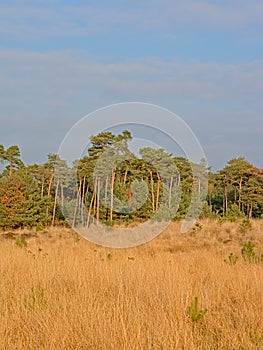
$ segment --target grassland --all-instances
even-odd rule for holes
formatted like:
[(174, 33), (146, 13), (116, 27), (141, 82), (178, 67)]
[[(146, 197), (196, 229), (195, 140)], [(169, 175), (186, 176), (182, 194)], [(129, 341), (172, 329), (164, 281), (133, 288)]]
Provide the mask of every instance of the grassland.
[[(1, 234), (0, 247), (0, 349), (84, 349), (121, 349), (228, 349), (263, 349), (263, 262), (245, 261), (241, 255), (241, 247), (250, 240), (254, 242), (256, 254), (263, 252), (263, 222), (254, 221), (251, 230), (245, 233), (239, 233), (239, 223), (226, 223), (220, 224), (214, 221), (204, 221), (187, 235), (179, 232), (180, 223), (174, 223), (156, 239), (149, 243), (135, 248), (114, 250), (92, 244), (66, 229), (55, 229), (36, 233), (27, 231)], [(192, 305), (195, 297), (198, 297), (199, 308), (209, 310), (202, 318), (195, 322), (189, 317), (188, 307)], [(17, 238), (23, 233), (28, 246), (23, 246)], [(230, 253), (238, 257), (236, 263), (231, 263), (228, 257)]]

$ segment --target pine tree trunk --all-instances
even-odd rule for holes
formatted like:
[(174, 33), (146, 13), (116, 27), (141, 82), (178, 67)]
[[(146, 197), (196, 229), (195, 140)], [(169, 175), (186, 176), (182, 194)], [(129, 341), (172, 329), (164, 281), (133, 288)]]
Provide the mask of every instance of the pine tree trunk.
[[(87, 209), (85, 204), (86, 202), (86, 198), (88, 197), (89, 189), (89, 185), (87, 185), (84, 195), (84, 198), (82, 200), (82, 206), (81, 204), (82, 212), (82, 223), (84, 227), (85, 224), (85, 220), (88, 218), (86, 218), (87, 216), (86, 211), (87, 213)], [(84, 213), (86, 214), (84, 219)]]
[(223, 192), (222, 197), (222, 204), (223, 216), (225, 216), (225, 196)]
[(86, 176), (84, 176), (84, 177), (81, 188), (81, 221), (84, 226), (84, 208), (85, 192), (85, 188)]
[(239, 209), (241, 212), (241, 205), (242, 197), (241, 199), (242, 195), (242, 179), (243, 181), (242, 176), (239, 183)]
[(93, 193), (90, 204), (88, 213), (87, 226), (88, 228), (89, 226), (90, 219), (92, 208), (92, 207), (95, 195), (95, 192), (93, 192)]
[(64, 189), (62, 185), (60, 186), (61, 192), (61, 205), (63, 209), (64, 203)]
[(106, 176), (105, 185), (105, 199), (106, 215), (106, 222), (108, 219), (108, 175)]
[(252, 219), (253, 206), (251, 202), (249, 212), (249, 219)]
[(58, 192), (59, 184), (59, 180), (56, 186), (56, 188), (54, 200), (53, 210), (52, 221), (52, 226), (54, 226), (55, 220), (56, 207), (57, 201)]
[(97, 204), (97, 177), (94, 182), (94, 195), (93, 210), (94, 217), (95, 219)]
[(168, 206), (170, 210), (171, 202), (171, 195), (172, 191), (173, 179), (173, 175), (170, 180), (169, 193), (169, 195)]
[(127, 166), (125, 172), (124, 177), (124, 181), (123, 179), (124, 186), (126, 184), (128, 171), (128, 167)]
[(225, 203), (225, 214), (227, 212), (228, 206), (228, 198), (227, 189), (226, 185), (224, 189)]
[(112, 173), (111, 183), (110, 196), (110, 220), (112, 223), (113, 219), (113, 211), (114, 195), (114, 190), (115, 174), (115, 168)]
[(12, 174), (12, 161), (10, 161), (9, 172), (10, 177)]
[(72, 226), (75, 227), (76, 219), (77, 212), (79, 207), (80, 199), (81, 186), (81, 182), (80, 180), (80, 184), (78, 189), (76, 203), (73, 217)]
[[(54, 177), (54, 173), (52, 173), (52, 174), (49, 181), (48, 191), (47, 196), (50, 197), (51, 195), (51, 190), (52, 184)], [(47, 205), (46, 210), (46, 215), (48, 218), (49, 214), (49, 208)]]
[(45, 177), (43, 174), (41, 184), (41, 197), (45, 196), (44, 195), (44, 189)]
[(154, 186), (153, 175), (152, 170), (148, 171), (150, 172), (150, 182), (151, 186), (152, 202), (152, 209), (154, 213), (155, 210), (155, 201), (154, 190)]
[(97, 214), (96, 218), (97, 220), (97, 224), (99, 223), (99, 219), (100, 207), (100, 178), (98, 178), (97, 183)]
[(177, 187), (178, 186), (180, 186), (181, 180), (180, 173), (178, 173)]
[(158, 209), (159, 203), (160, 187), (161, 180), (160, 177), (158, 170), (157, 172), (157, 178), (158, 176), (157, 186), (156, 201), (156, 212)]
[(50, 178), (48, 189), (48, 191), (47, 195), (50, 196), (51, 192), (52, 183), (54, 178), (54, 174), (53, 172)]

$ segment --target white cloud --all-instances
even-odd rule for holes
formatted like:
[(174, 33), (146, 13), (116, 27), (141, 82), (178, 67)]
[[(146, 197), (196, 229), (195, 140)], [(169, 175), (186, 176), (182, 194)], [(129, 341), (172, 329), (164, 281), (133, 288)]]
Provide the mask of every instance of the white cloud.
[[(112, 64), (98, 63), (88, 55), (66, 51), (62, 52), (43, 53), (14, 50), (0, 50), (1, 98), (3, 104), (13, 96), (30, 100), (41, 98), (50, 101), (75, 97), (84, 93), (88, 96), (98, 93), (105, 92), (110, 96), (117, 96), (124, 98), (135, 96), (140, 97), (171, 97), (180, 96), (186, 98), (194, 98), (204, 100), (216, 101), (233, 99), (239, 101), (255, 102), (260, 98), (263, 87), (263, 59), (248, 63), (235, 65), (212, 63), (206, 63), (194, 61), (184, 62), (180, 60), (166, 61), (155, 58), (148, 58), (137, 60), (130, 60)], [(256, 102), (261, 105), (261, 101)]]
[[(261, 150), (260, 143), (262, 123), (263, 60), (236, 65), (192, 61), (184, 62), (180, 60), (164, 61), (158, 58), (148, 58), (137, 60), (130, 60), (112, 64), (100, 63), (84, 53), (65, 51), (61, 52), (43, 53), (1, 49), (0, 54), (0, 97), (1, 143), (9, 142), (18, 143), (22, 146), (25, 154), (32, 154), (32, 143), (35, 153), (46, 154), (45, 141), (50, 152), (51, 145), (58, 145), (68, 128), (81, 117), (94, 109), (116, 102), (136, 100), (159, 104), (181, 114), (191, 125), (205, 144), (210, 155), (209, 146), (215, 155), (221, 152), (222, 142), (214, 144), (213, 135), (224, 135), (226, 143), (230, 144), (229, 154), (233, 154), (238, 149), (247, 157), (245, 144), (258, 145), (256, 149)], [(251, 147), (248, 156), (253, 162)], [(260, 159), (258, 150), (255, 154), (256, 159)], [(226, 147), (224, 149), (224, 157), (228, 156)]]
[(230, 30), (238, 35), (242, 29), (247, 30), (256, 26), (262, 28), (263, 6), (262, 1), (256, 0), (233, 0), (217, 2), (196, 0), (178, 1), (171, 0), (157, 1), (142, 0), (136, 1), (131, 4), (111, 1), (103, 6), (94, 5), (67, 5), (61, 2), (37, 2), (20, 5), (19, 0), (13, 4), (0, 6), (0, 33), (21, 39), (25, 36), (29, 39), (56, 37), (64, 38), (71, 37), (81, 37), (100, 34), (107, 35), (111, 31), (129, 27), (136, 31), (164, 31), (169, 27), (169, 33), (174, 32), (180, 35), (182, 26), (184, 26), (184, 30), (194, 28), (213, 29), (226, 31)]

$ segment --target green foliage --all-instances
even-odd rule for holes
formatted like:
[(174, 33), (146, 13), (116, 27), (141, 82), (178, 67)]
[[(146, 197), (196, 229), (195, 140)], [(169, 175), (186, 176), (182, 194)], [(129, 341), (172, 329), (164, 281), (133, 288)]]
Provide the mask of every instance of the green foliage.
[[(244, 261), (249, 263), (253, 263), (262, 262), (263, 260), (263, 254), (257, 254), (255, 251), (255, 244), (253, 244), (249, 239), (249, 241), (244, 243), (241, 249), (241, 254)], [(234, 265), (237, 263), (238, 257), (231, 252), (228, 257), (228, 259), (226, 259), (223, 261), (227, 263), (230, 265)]]
[(200, 216), (200, 218), (209, 218), (214, 219), (212, 218), (217, 218), (217, 214), (213, 211), (213, 209), (212, 205), (209, 205), (206, 201), (203, 207), (202, 212)]
[(40, 222), (36, 224), (36, 232), (42, 231), (44, 228), (43, 224)]
[(224, 262), (228, 263), (230, 265), (235, 265), (237, 262), (238, 258), (239, 257), (233, 254), (235, 253), (231, 252), (228, 257), (228, 260), (225, 259)]
[(198, 304), (198, 297), (196, 297), (195, 296), (194, 301), (191, 306), (188, 307), (187, 312), (188, 310), (188, 315), (190, 319), (192, 322), (196, 322), (203, 319), (204, 315), (207, 313), (208, 309), (199, 309)]
[(250, 263), (254, 262), (254, 263), (263, 261), (263, 254), (256, 254), (255, 249), (254, 251), (255, 246), (251, 241), (247, 241), (249, 242), (244, 243), (242, 247), (241, 252), (243, 258), (245, 262), (249, 262)]
[(202, 229), (202, 225), (198, 222), (197, 221), (192, 229), (192, 233), (197, 233), (201, 231)]
[(19, 248), (23, 248), (27, 247), (27, 242), (24, 235), (22, 235), (18, 237), (15, 242), (16, 246), (21, 247)]
[(240, 218), (244, 217), (244, 215), (239, 209), (238, 205), (235, 203), (234, 203), (230, 205), (230, 206), (227, 210), (225, 216), (226, 220), (227, 220), (231, 222), (235, 222)]
[(165, 205), (161, 204), (159, 208), (157, 213), (154, 216), (153, 220), (158, 222), (165, 221), (167, 222), (171, 220), (172, 218), (172, 214), (170, 210)]
[[(40, 165), (36, 164), (25, 166), (20, 159), (20, 151), (18, 146), (5, 147), (0, 144), (0, 163), (7, 165), (0, 175), (0, 228), (5, 229), (29, 227), (40, 231), (48, 225), (65, 224), (64, 214), (74, 226), (88, 225), (95, 221), (102, 222), (109, 226), (120, 225), (130, 225), (151, 220), (161, 221), (180, 220), (185, 218), (186, 214), (191, 218), (197, 218), (201, 212), (200, 218), (219, 218), (220, 222), (227, 220), (233, 222), (243, 218), (239, 232), (244, 233), (251, 229), (251, 224), (248, 219), (263, 217), (263, 171), (254, 167), (243, 157), (231, 159), (223, 169), (214, 174), (210, 172), (204, 159), (197, 164), (182, 157), (175, 157), (161, 148), (157, 149), (146, 147), (139, 150), (141, 158), (137, 158), (129, 149), (128, 144), (132, 137), (129, 131), (125, 130), (117, 135), (107, 131), (90, 137), (90, 146), (82, 159), (74, 162), (72, 168), (68, 168), (67, 163), (55, 154), (49, 154), (47, 162)], [(209, 178), (208, 195), (205, 199), (207, 174)], [(198, 232), (200, 228), (195, 226), (192, 232)]]
[(242, 247), (241, 252), (242, 256), (245, 261), (251, 262), (255, 261), (256, 257), (256, 254), (254, 250), (255, 245), (250, 241), (249, 241), (245, 243), (244, 243)]
[(75, 242), (78, 243), (79, 243), (81, 239), (79, 235), (80, 234), (75, 233), (75, 234), (74, 238), (75, 236)]
[(3, 146), (4, 145), (0, 145), (0, 161), (3, 163), (8, 163), (8, 171), (10, 176), (13, 172), (13, 170), (23, 166), (23, 162), (20, 159), (20, 152), (19, 147), (15, 145), (11, 146), (5, 150)]
[(257, 328), (254, 332), (254, 339), (257, 344), (263, 344), (263, 332), (260, 333), (258, 329)]
[(248, 218), (244, 218), (242, 221), (242, 222), (239, 227), (240, 232), (242, 233), (246, 233), (252, 229), (252, 225), (249, 219)]
[(112, 255), (113, 254), (109, 253), (107, 255), (107, 260), (110, 261), (112, 260)]
[(42, 308), (46, 306), (48, 301), (48, 300), (45, 294), (45, 289), (39, 284), (35, 285), (37, 286), (32, 287), (30, 293), (29, 293), (26, 295), (25, 296), (23, 302), (25, 308), (29, 310), (33, 310), (38, 307)]
[(36, 180), (32, 177), (27, 168), (24, 168), (17, 171), (11, 175), (3, 178), (0, 181), (0, 227), (5, 229), (9, 228), (30, 227), (28, 228), (35, 227), (41, 229), (51, 221), (51, 218), (47, 211), (52, 205), (52, 197), (40, 193), (40, 189)]

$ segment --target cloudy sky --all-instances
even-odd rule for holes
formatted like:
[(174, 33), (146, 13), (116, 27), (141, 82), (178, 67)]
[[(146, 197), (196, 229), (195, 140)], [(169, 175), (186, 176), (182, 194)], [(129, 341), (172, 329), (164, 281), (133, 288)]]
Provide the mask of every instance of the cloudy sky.
[(25, 163), (44, 162), (49, 152), (56, 153), (65, 134), (80, 118), (96, 109), (110, 104), (128, 101), (140, 101), (162, 106), (177, 114), (187, 122), (197, 136), (205, 151), (209, 164), (216, 170), (223, 167), (229, 158), (244, 156), (258, 167), (263, 167), (262, 155), (263, 143), (263, 39), (263, 0), (177, 0), (103, 1), (36, 0), (32, 1), (12, 0), (0, 1), (0, 144), (8, 145), (19, 144)]

